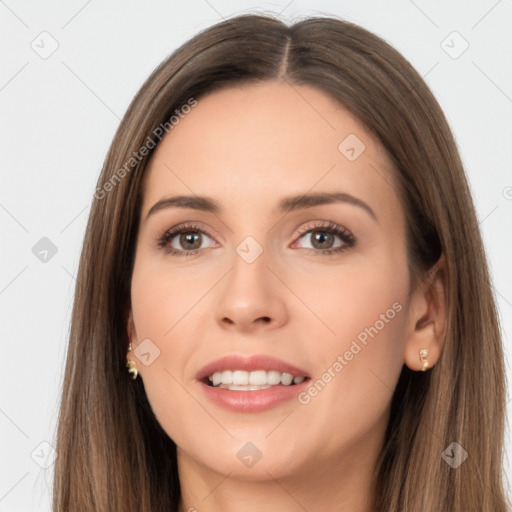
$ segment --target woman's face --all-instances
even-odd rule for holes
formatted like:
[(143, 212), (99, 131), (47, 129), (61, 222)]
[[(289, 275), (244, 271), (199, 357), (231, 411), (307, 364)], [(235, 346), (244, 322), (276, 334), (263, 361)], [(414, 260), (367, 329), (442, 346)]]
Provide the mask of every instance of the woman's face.
[[(391, 397), (403, 365), (409, 314), (408, 294), (409, 288), (404, 217), (389, 159), (367, 130), (343, 108), (316, 88), (271, 82), (217, 91), (198, 100), (160, 142), (147, 169), (131, 291), (132, 313), (128, 326), (133, 346), (129, 358), (135, 360), (153, 411), (164, 430), (177, 443), (180, 464), (253, 479), (299, 475), (326, 474), (346, 460), (354, 474), (364, 466), (371, 466), (384, 434)], [(167, 201), (178, 196), (188, 196), (186, 200)], [(182, 233), (171, 231), (182, 224)]]

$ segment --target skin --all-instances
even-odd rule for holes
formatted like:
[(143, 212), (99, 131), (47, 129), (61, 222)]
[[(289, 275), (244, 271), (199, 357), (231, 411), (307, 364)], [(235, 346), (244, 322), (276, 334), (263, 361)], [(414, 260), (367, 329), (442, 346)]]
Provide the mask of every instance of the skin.
[[(209, 94), (162, 139), (147, 169), (131, 290), (132, 308), (126, 322), (133, 348), (127, 357), (135, 361), (153, 411), (163, 428), (178, 446), (178, 462), (182, 493), (180, 511), (255, 511), (268, 510), (293, 511), (303, 510), (370, 511), (374, 469), (388, 419), (391, 397), (404, 363), (414, 370), (421, 368), (418, 350), (428, 348), (429, 367), (435, 364), (441, 352), (445, 321), (443, 259), (430, 287), (420, 287), (409, 297), (410, 278), (407, 265), (405, 215), (398, 197), (394, 171), (384, 150), (353, 116), (323, 92), (308, 86), (293, 86), (279, 81), (231, 88)], [(316, 382), (348, 349), (360, 333), (380, 319), (396, 302), (403, 308), (359, 351), (307, 405), (293, 399), (261, 413), (244, 413), (225, 410), (205, 398), (194, 376), (204, 365), (226, 354), (269, 354), (308, 371)], [(282, 197), (320, 191), (344, 191), (366, 202), (376, 214), (377, 221), (362, 208), (347, 203), (333, 203), (283, 214), (272, 211)], [(175, 225), (190, 221), (205, 230), (198, 253), (177, 258), (157, 245), (156, 239)], [(315, 247), (312, 234), (297, 234), (298, 228), (316, 227), (312, 221), (333, 222), (349, 230), (356, 238), (356, 245), (329, 257), (320, 251), (345, 244), (338, 236)], [(224, 211), (217, 213), (175, 208), (163, 209), (146, 218), (150, 207), (162, 198), (178, 194), (205, 195), (219, 202)], [(348, 160), (337, 148), (349, 134), (356, 134), (366, 148), (355, 161)], [(247, 263), (235, 250), (247, 236), (253, 237), (264, 251), (253, 263)], [(133, 352), (145, 338), (161, 351), (150, 365), (143, 365)], [(263, 453), (260, 460), (248, 469), (235, 454), (249, 441)], [(172, 247), (186, 252), (190, 245), (177, 234)]]

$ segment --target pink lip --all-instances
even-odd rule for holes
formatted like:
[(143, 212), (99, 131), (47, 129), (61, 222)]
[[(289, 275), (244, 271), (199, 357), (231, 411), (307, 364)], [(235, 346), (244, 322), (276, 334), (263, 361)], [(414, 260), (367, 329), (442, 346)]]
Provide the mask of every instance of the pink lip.
[[(307, 372), (283, 361), (266, 355), (257, 355), (246, 357), (239, 355), (229, 355), (208, 364), (199, 371), (196, 377), (202, 390), (207, 398), (217, 405), (234, 412), (254, 413), (269, 409), (294, 398), (309, 385), (310, 377)], [(280, 385), (265, 389), (254, 391), (238, 391), (209, 386), (205, 381), (208, 376), (218, 371), (231, 370), (238, 370), (253, 371), (262, 369), (268, 371), (272, 370), (289, 373), (295, 376), (302, 376), (307, 377), (302, 383), (288, 386)]]

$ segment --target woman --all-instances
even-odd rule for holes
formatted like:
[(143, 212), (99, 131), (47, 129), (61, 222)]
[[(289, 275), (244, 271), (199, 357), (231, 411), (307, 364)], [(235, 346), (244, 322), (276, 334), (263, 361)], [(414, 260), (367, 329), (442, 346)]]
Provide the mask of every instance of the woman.
[(356, 25), (333, 18), (309, 18), (289, 26), (269, 16), (242, 15), (212, 26), (182, 46), (155, 70), (133, 100), (114, 138), (95, 192), (80, 262), (58, 433), (54, 493), (54, 511), (280, 510), (497, 512), (507, 510), (501, 474), (505, 400), (503, 354), (487, 264), (473, 204), (458, 152), (444, 115), (425, 83), (409, 63), (383, 40)]

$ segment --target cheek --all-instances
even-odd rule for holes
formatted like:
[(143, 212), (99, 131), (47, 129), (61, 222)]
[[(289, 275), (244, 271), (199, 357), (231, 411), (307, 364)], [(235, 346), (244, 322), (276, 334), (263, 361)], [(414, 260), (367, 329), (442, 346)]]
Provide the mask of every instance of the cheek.
[[(327, 458), (333, 446), (349, 452), (365, 440), (372, 439), (371, 432), (385, 427), (390, 403), (399, 377), (403, 367), (405, 312), (405, 306), (397, 301), (393, 302), (390, 296), (389, 301), (382, 301), (382, 307), (375, 306), (357, 317), (348, 315), (343, 317), (347, 322), (342, 322), (341, 314), (337, 325), (344, 330), (321, 356), (322, 363), (318, 367), (311, 385), (297, 397), (302, 409), (298, 410), (295, 419), (298, 423), (308, 423), (310, 431), (330, 441), (326, 445), (324, 454)], [(379, 318), (382, 313), (386, 321)]]
[[(407, 293), (409, 284), (406, 259), (390, 252), (388, 256), (360, 262), (341, 269), (337, 272), (330, 271), (328, 275), (316, 274), (313, 288), (299, 287), (297, 294), (302, 293), (309, 307), (317, 316), (306, 314), (307, 323), (306, 332), (316, 333), (312, 340), (316, 346), (310, 346), (310, 360), (315, 362), (313, 370), (317, 384), (313, 383), (299, 402), (311, 408), (308, 418), (319, 418), (320, 423), (336, 418), (337, 426), (346, 425), (345, 433), (354, 428), (354, 423), (364, 422), (368, 428), (386, 410), (403, 366), (406, 330)], [(353, 416), (355, 412), (358, 417), (357, 422)]]
[[(161, 265), (150, 265), (142, 257), (134, 267), (131, 288), (132, 309), (137, 335), (137, 343), (146, 343), (151, 354), (151, 363), (146, 365), (144, 359), (137, 361), (140, 376), (151, 408), (161, 426), (171, 438), (180, 440), (190, 435), (194, 422), (198, 421), (197, 429), (206, 421), (211, 420), (197, 402), (191, 399), (184, 376), (190, 374), (190, 364), (197, 349), (194, 339), (194, 331), (201, 320), (196, 316), (201, 309), (196, 307), (201, 299), (214, 284), (216, 276), (210, 275), (195, 279), (192, 273), (180, 272)], [(191, 420), (184, 425), (183, 417), (187, 417)]]
[[(339, 267), (321, 268), (310, 272), (315, 278), (291, 277), (287, 280), (292, 284), (294, 293), (307, 307), (307, 311), (304, 307), (299, 322), (308, 326), (312, 341), (322, 342), (322, 347), (331, 348), (323, 351), (332, 356), (333, 351), (349, 351), (352, 341), (357, 340), (366, 351), (382, 357), (390, 344), (400, 350), (404, 347), (400, 342), (403, 331), (403, 320), (409, 283), (406, 260), (390, 253), (379, 258), (359, 258)], [(371, 345), (370, 340), (380, 341)], [(298, 314), (299, 310), (294, 308), (294, 314)], [(308, 338), (302, 341), (308, 343)]]
[[(170, 353), (177, 348), (181, 361), (194, 349), (193, 334), (205, 318), (198, 318), (204, 308), (204, 304), (210, 300), (210, 293), (224, 271), (216, 267), (213, 271), (211, 266), (200, 269), (194, 266), (186, 266), (181, 267), (165, 260), (166, 256), (162, 256), (156, 263), (150, 262), (151, 256), (143, 255), (136, 263), (132, 277), (131, 291), (132, 307), (137, 333), (138, 341), (149, 338), (159, 345), (162, 351)], [(170, 348), (177, 340), (182, 340), (178, 347)]]

